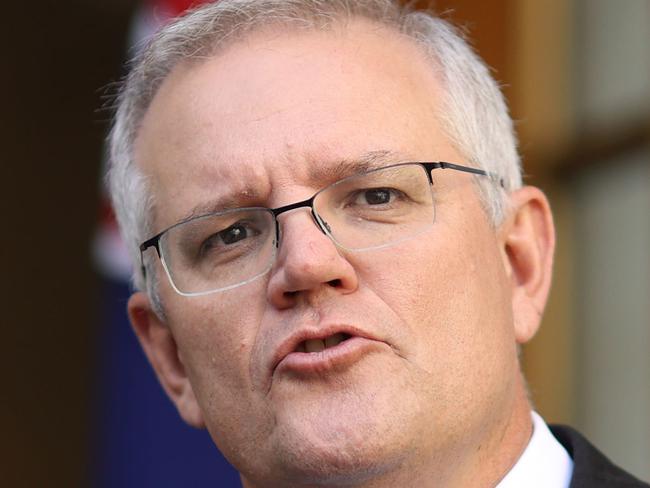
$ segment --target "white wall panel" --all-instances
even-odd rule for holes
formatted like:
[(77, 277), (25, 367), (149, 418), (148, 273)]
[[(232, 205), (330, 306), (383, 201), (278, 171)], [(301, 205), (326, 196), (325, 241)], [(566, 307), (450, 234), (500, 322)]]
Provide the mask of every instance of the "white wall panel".
[(616, 462), (644, 479), (650, 479), (650, 152), (644, 151), (595, 166), (581, 173), (575, 184), (577, 235), (576, 248), (578, 316), (578, 362), (581, 381), (578, 387), (578, 424), (587, 436)]

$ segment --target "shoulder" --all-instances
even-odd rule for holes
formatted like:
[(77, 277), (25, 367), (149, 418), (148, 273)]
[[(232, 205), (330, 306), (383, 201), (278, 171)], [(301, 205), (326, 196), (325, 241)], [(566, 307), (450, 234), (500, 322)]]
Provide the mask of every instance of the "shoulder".
[(650, 485), (639, 480), (615, 465), (579, 433), (570, 427), (557, 425), (549, 425), (551, 431), (556, 438), (565, 448), (573, 459), (574, 465), (573, 475), (570, 488), (606, 488), (650, 488)]

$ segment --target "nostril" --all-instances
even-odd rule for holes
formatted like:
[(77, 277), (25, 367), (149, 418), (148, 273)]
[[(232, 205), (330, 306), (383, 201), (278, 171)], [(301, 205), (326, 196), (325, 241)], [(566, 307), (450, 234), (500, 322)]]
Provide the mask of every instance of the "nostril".
[(341, 279), (335, 279), (328, 282), (327, 281), (328, 285), (329, 285), (335, 288), (338, 288), (342, 286), (342, 282)]

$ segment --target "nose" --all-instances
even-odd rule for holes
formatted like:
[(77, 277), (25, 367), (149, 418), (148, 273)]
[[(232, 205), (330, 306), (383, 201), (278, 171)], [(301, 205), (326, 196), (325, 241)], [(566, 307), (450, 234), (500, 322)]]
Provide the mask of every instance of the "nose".
[(349, 294), (358, 288), (358, 279), (356, 270), (336, 246), (332, 240), (320, 230), (307, 209), (301, 209), (279, 216), (281, 235), (277, 259), (271, 274), (267, 292), (269, 301), (278, 308), (283, 309), (291, 307), (301, 301), (314, 302), (324, 295), (330, 293)]

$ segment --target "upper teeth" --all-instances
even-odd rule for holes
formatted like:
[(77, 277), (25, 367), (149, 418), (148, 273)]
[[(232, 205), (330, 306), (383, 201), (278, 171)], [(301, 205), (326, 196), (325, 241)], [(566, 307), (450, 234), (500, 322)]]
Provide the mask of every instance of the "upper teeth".
[(304, 341), (304, 348), (306, 352), (311, 353), (315, 352), (319, 352), (323, 350), (337, 345), (346, 339), (346, 335), (342, 333), (338, 333), (323, 339), (311, 339)]

